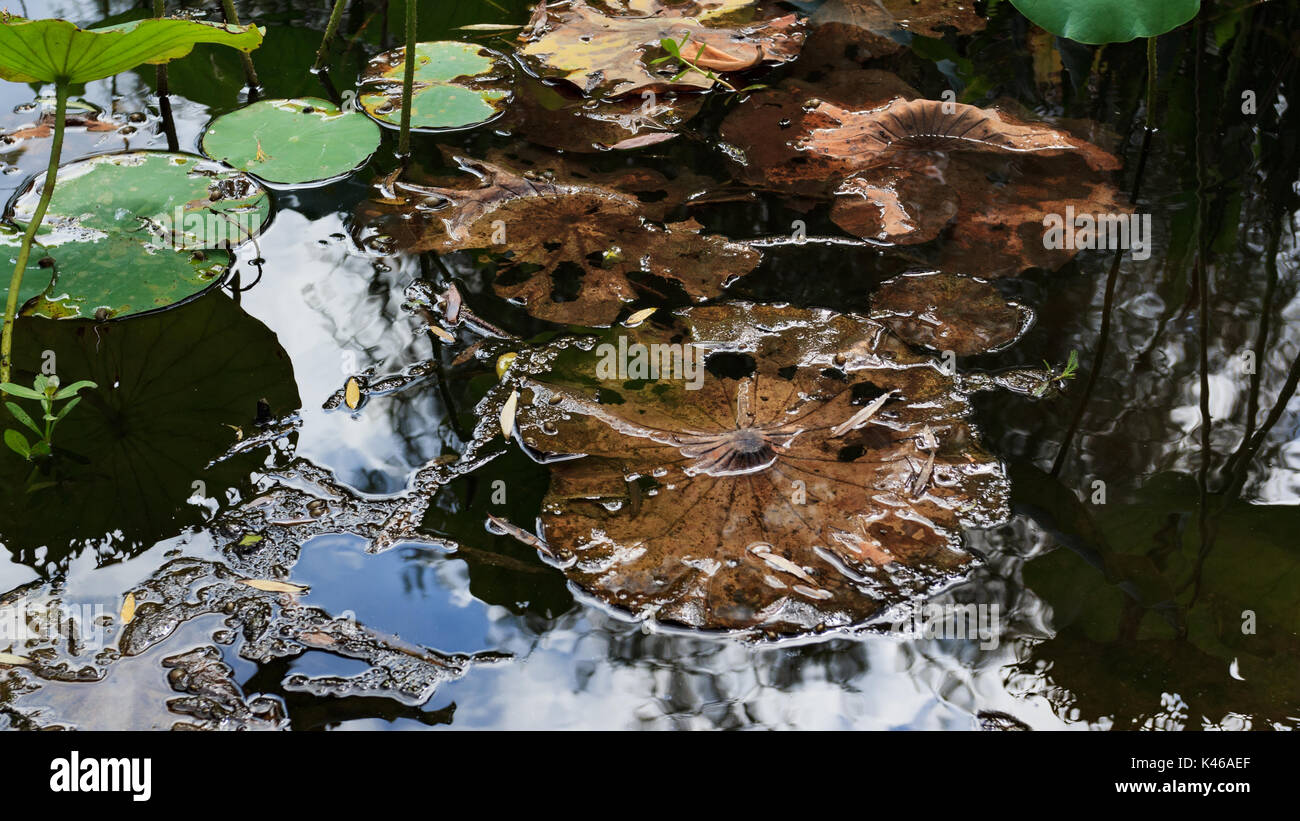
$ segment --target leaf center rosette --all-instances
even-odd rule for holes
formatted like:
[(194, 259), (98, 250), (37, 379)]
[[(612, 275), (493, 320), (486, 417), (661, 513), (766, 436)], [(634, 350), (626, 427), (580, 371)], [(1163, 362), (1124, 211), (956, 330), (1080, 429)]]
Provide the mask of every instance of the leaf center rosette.
[(684, 309), (640, 326), (606, 331), (591, 345), (565, 347), (525, 376), (511, 375), (504, 387), (520, 391), (514, 426), (519, 440), (534, 456), (549, 463), (552, 479), (540, 519), (544, 548), (572, 581), (592, 596), (632, 615), (697, 628), (789, 635), (857, 625), (887, 617), (894, 607), (960, 579), (973, 557), (961, 547), (962, 527), (989, 527), (1007, 520), (1008, 482), (1001, 463), (981, 448), (970, 415), (967, 387), (930, 357), (915, 352), (870, 318), (821, 310), (737, 303)]

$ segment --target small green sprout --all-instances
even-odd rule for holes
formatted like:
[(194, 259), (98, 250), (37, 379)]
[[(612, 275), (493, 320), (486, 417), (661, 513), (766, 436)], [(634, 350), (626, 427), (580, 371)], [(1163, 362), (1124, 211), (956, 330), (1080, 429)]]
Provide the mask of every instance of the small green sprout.
[(737, 94), (761, 89), (767, 87), (760, 84), (751, 85), (739, 89), (710, 70), (699, 65), (698, 62), (708, 47), (706, 43), (700, 43), (698, 50), (693, 58), (685, 56), (682, 52), (690, 39), (689, 31), (679, 42), (667, 37), (660, 40), (660, 45), (668, 54), (650, 61), (651, 66), (675, 59), (685, 65), (669, 82), (675, 82), (693, 71)]
[(1055, 367), (1046, 361), (1043, 363), (1049, 373), (1034, 391), (1033, 396), (1040, 397), (1054, 384), (1062, 384), (1067, 380), (1074, 379), (1077, 374), (1079, 364), (1077, 351), (1071, 351), (1064, 367), (1058, 373)]
[[(6, 429), (3, 436), (5, 444), (12, 450), (26, 460), (31, 461), (50, 456), (52, 452), (52, 438), (55, 427), (80, 401), (79, 392), (86, 388), (94, 388), (98, 385), (91, 381), (79, 381), (62, 388), (57, 376), (47, 376), (42, 374), (35, 377), (31, 388), (5, 382), (0, 384), (0, 392), (20, 398), (36, 400), (41, 403), (43, 425), (39, 424), (21, 407), (13, 401), (5, 401), (5, 406), (16, 420), (35, 434), (37, 438), (33, 443), (20, 430)], [(55, 403), (67, 399), (71, 399), (62, 408), (55, 412)]]

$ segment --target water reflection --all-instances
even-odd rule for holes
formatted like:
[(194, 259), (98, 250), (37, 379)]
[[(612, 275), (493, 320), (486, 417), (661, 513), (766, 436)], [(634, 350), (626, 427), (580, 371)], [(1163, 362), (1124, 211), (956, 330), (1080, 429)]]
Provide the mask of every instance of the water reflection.
[[(768, 645), (650, 630), (605, 612), (528, 549), (483, 528), (488, 513), (529, 524), (545, 491), (546, 471), (511, 453), (439, 488), (421, 517), (423, 534), (375, 557), (364, 546), (423, 465), (463, 451), (473, 401), (491, 379), (489, 360), (457, 365), (401, 307), (404, 288), (419, 276), (444, 287), (453, 272), (474, 310), (522, 337), (543, 328), (494, 298), (482, 264), (467, 253), (439, 259), (378, 255), (351, 240), (353, 206), (368, 194), (368, 177), (278, 199), (275, 221), (260, 241), (261, 280), (228, 302), (231, 323), (265, 326), (293, 365), (280, 387), (295, 388), (301, 409), (277, 447), (252, 446), (230, 482), (235, 497), (140, 531), (59, 549), (33, 530), (6, 527), (0, 586), (2, 607), (99, 606), (107, 617), (71, 642), (57, 634), (10, 647), (34, 664), (0, 667), (0, 726), (159, 727), (288, 721), (295, 728), (559, 727), (616, 728), (750, 727), (975, 729), (981, 714), (1003, 713), (1031, 727), (1251, 728), (1295, 724), (1294, 505), (1300, 502), (1293, 375), (1299, 359), (1295, 110), (1284, 97), (1296, 70), (1293, 50), (1270, 33), (1293, 30), (1295, 10), (1269, 3), (1217, 49), (1195, 49), (1192, 28), (1170, 36), (1161, 57), (1166, 97), (1135, 207), (1153, 215), (1158, 252), (1146, 261), (1084, 253), (1057, 272), (1035, 271), (999, 285), (1005, 297), (1034, 308), (1039, 322), (1010, 350), (962, 360), (961, 369), (1036, 366), (1078, 350), (1085, 372), (1057, 402), (999, 395), (977, 399), (975, 415), (990, 449), (1013, 465), (1013, 519), (968, 541), (983, 564), (935, 603), (998, 605), (997, 642), (867, 635)], [(1143, 54), (1113, 48), (1111, 73), (1037, 95), (1042, 79), (1022, 62), (987, 58), (1012, 41), (1006, 10), (965, 49), (989, 87), (1061, 115), (1105, 120), (1124, 134), (1117, 148), (1133, 170), (1144, 138), (1129, 115), (1139, 110)], [(823, 245), (766, 249), (764, 263), (728, 296), (867, 311), (872, 287), (915, 264), (909, 256)], [(794, 202), (752, 197), (695, 210), (709, 231), (740, 238), (787, 232), (797, 218), (815, 235), (836, 233), (826, 214)], [(212, 62), (172, 77), (181, 150), (193, 150), (206, 120), (238, 103), (239, 68)], [(450, 376), (372, 398), (360, 414), (320, 407), (353, 374), (388, 374), (438, 355)], [(121, 116), (152, 111), (153, 72), (147, 71), (89, 85), (85, 99)], [(961, 66), (918, 37), (919, 51), (899, 53), (893, 66), (934, 99)], [(314, 48), (320, 9), (263, 58), (291, 63)], [(715, 169), (719, 163), (707, 143), (678, 140), (661, 165)], [(160, 631), (135, 645), (119, 622), (125, 593), (136, 593), (141, 622)], [(474, 157), (513, 137), (466, 132), (441, 141)], [(249, 593), (238, 579), (273, 579), (311, 586), (304, 596)], [(14, 190), (39, 161), (35, 144), (14, 157), (19, 172), (0, 175), (0, 194)], [(263, 69), (272, 94), (305, 93), (298, 71)], [(100, 19), (91, 4), (29, 4), (28, 13)], [(239, 505), (280, 483), (293, 489), (260, 509)], [(33, 89), (4, 83), (3, 108), (31, 102)], [(459, 4), (425, 34), (433, 40), (463, 22)], [(1259, 91), (1259, 116), (1241, 116), (1240, 89)], [(363, 653), (350, 644), (349, 615), (369, 631)], [(322, 468), (281, 479), (296, 456)], [(508, 502), (492, 502), (493, 481), (512, 479)], [(206, 464), (196, 447), (178, 444), (167, 453)], [(290, 19), (286, 2), (248, 9)], [(606, 171), (630, 164), (625, 156), (596, 156)], [(258, 276), (248, 257), (239, 264), (244, 287)], [(195, 578), (168, 588), (162, 578), (182, 570)], [(1123, 191), (1138, 187), (1131, 169), (1117, 181)], [(70, 143), (69, 156), (107, 148)], [(331, 478), (345, 486), (338, 494), (319, 490)], [(154, 619), (170, 606), (176, 623)], [(356, 71), (336, 69), (340, 85)]]

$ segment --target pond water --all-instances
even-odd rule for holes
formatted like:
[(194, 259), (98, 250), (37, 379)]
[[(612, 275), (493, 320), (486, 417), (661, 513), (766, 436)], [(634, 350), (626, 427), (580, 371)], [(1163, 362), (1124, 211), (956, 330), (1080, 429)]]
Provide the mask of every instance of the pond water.
[[(564, 153), (565, 162), (605, 180), (641, 168), (710, 193), (699, 203), (670, 202), (656, 221), (698, 220), (707, 232), (756, 243), (762, 262), (711, 298), (868, 313), (880, 284), (914, 268), (994, 276), (998, 295), (1032, 310), (1033, 324), (1012, 346), (958, 357), (957, 371), (1028, 374), (1078, 358), (1078, 376), (1036, 389), (972, 392), (968, 420), (1010, 484), (1005, 517), (963, 532), (971, 563), (945, 585), (916, 589), (934, 606), (973, 605), (991, 619), (987, 633), (959, 638), (833, 628), (775, 640), (634, 620), (487, 518), (534, 530), (553, 469), (498, 439), (484, 464), (457, 475), (499, 354), (582, 329), (538, 318), (493, 290), (492, 261), (474, 250), (403, 250), (371, 222), (376, 184), (397, 168), (394, 132), (358, 173), (316, 188), (272, 188), (273, 217), (253, 245), (239, 248), (230, 284), (171, 310), (107, 323), (22, 319), (17, 327), (19, 366), (55, 348), (65, 382), (94, 360), (129, 392), (110, 416), (116, 438), (88, 484), (26, 491), (26, 466), (6, 451), (0, 533), (0, 604), (33, 618), (69, 605), (84, 615), (67, 630), (5, 645), (34, 664), (0, 667), (0, 727), (169, 728), (179, 723), (304, 729), (541, 728), (1057, 729), (1294, 727), (1300, 715), (1300, 440), (1297, 230), (1300, 183), (1291, 88), (1300, 77), (1293, 4), (1224, 2), (1159, 41), (1157, 126), (1144, 149), (1145, 51), (1140, 41), (1094, 50), (1032, 33), (1008, 3), (975, 3), (989, 25), (964, 34), (894, 32), (899, 49), (873, 58), (814, 30), (799, 60), (745, 75), (768, 87), (745, 100), (715, 89), (676, 139), (631, 149)], [(1084, 250), (1052, 267), (1017, 263), (1014, 239), (987, 235), (884, 247), (848, 240), (825, 204), (800, 192), (746, 184), (726, 154), (759, 131), (723, 123), (761, 94), (803, 83), (851, 95), (862, 67), (895, 75), (925, 98), (1007, 108), (1077, 134), (1119, 157), (1114, 204), (1151, 217), (1150, 252)], [(242, 17), (268, 29), (253, 58), (267, 98), (329, 95), (309, 69), (329, 11), (274, 2), (237, 4)], [(165, 149), (152, 66), (89, 84), (77, 93), (118, 127), (69, 133), (64, 161), (120, 150)], [(246, 102), (236, 53), (203, 45), (168, 70), (178, 150), (195, 154), (207, 123)], [(409, 179), (443, 187), (458, 174), (449, 157), (549, 157), (530, 144), (571, 138), (504, 118), (473, 129), (414, 135)], [(338, 90), (352, 89), (366, 59), (399, 44), (401, 6), (357, 2), (346, 13), (329, 75)], [(525, 2), (425, 3), (419, 39), (508, 44), (516, 32), (465, 31), (463, 25), (527, 23)], [(471, 314), (445, 346), (406, 304), (417, 279), (441, 293), (454, 282)], [(21, 2), (14, 13), (94, 24), (142, 15), (130, 2)], [(45, 166), (48, 139), (0, 145), (0, 199), (11, 199)], [(440, 365), (408, 384), (370, 394), (357, 412), (324, 406), (357, 374), (374, 383), (433, 357)], [(37, 86), (0, 83), (0, 131), (32, 122)], [(378, 527), (413, 498), (423, 522), (384, 552), (368, 552)], [(619, 312), (690, 304), (679, 283), (655, 280)], [(239, 580), (277, 580), (310, 588), (297, 594), (255, 589)], [(1007, 191), (1022, 181), (980, 165), (974, 173)], [(706, 507), (697, 527), (722, 529), (727, 509)], [(974, 219), (983, 206), (963, 200), (955, 219)], [(980, 317), (956, 311), (954, 334)], [(453, 361), (482, 338), (484, 355)], [(799, 221), (811, 241), (787, 241)], [(126, 595), (136, 612), (123, 630)]]

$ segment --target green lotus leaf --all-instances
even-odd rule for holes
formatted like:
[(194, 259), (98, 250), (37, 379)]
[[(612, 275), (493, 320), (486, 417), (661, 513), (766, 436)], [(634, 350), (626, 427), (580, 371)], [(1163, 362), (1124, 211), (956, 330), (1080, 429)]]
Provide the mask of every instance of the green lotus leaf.
[[(36, 265), (29, 265), (27, 274), (22, 283), (18, 305), (22, 306), (43, 292), (51, 283), (51, 272), (39, 270)], [(16, 263), (23, 234), (10, 226), (0, 224), (0, 264), (6, 265), (11, 269)], [(31, 260), (43, 259), (47, 252), (41, 245), (34, 245), (31, 252)], [(6, 298), (8, 291), (8, 282), (0, 284), (0, 301)]]
[(1193, 19), (1200, 7), (1200, 0), (1011, 0), (1012, 4), (1033, 23), (1054, 34), (1086, 44), (1124, 43), (1138, 37), (1154, 37), (1168, 32)]
[[(270, 213), (269, 196), (249, 175), (192, 155), (142, 151), (93, 157), (61, 167), (55, 192), (37, 235), (53, 265), (54, 282), (37, 277), (37, 291), (46, 291), (41, 299), (25, 307), (24, 314), (59, 318), (99, 316), (121, 317), (156, 310), (188, 299), (220, 282), (231, 261), (230, 250), (259, 234)], [(25, 227), (38, 202), (42, 183), (38, 178), (15, 203), (13, 219)]]
[(267, 182), (288, 185), (302, 185), (328, 181), (353, 172), (370, 158), (380, 143), (380, 128), (361, 113), (343, 111), (326, 100), (315, 98), (261, 100), (220, 117), (211, 123), (202, 138), (200, 146), (206, 155), (252, 174)]
[(0, 79), (18, 82), (53, 82), (79, 84), (111, 76), (146, 63), (159, 64), (187, 55), (199, 42), (231, 46), (247, 53), (261, 45), (263, 31), (256, 26), (240, 26), (181, 19), (149, 18), (91, 30), (82, 29), (70, 22), (58, 19), (29, 20), (18, 17), (0, 17)]
[(224, 249), (181, 251), (147, 245), (128, 235), (113, 233), (96, 240), (64, 242), (47, 249), (45, 258), (51, 261), (54, 274), (53, 281), (43, 293), (21, 311), (22, 315), (52, 318), (118, 318), (166, 308), (189, 299), (218, 285), (232, 262), (232, 255)]
[[(417, 43), (416, 50), (417, 59), (412, 96), (411, 127), (416, 130), (456, 129), (480, 124), (496, 117), (511, 98), (509, 69), (502, 55), (479, 45), (452, 41)], [(379, 55), (371, 60), (361, 78), (359, 104), (365, 112), (381, 124), (396, 127), (400, 125), (405, 49), (400, 48)]]

